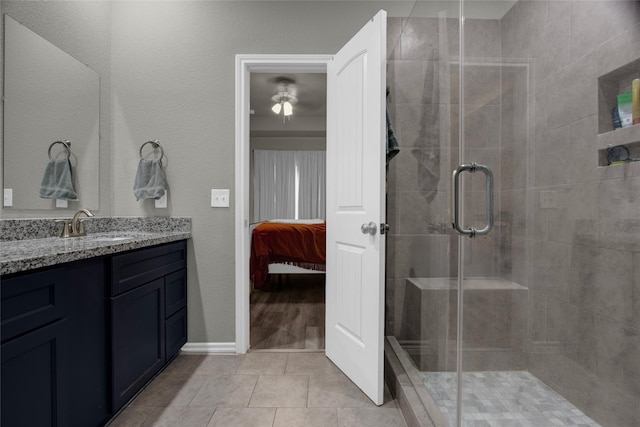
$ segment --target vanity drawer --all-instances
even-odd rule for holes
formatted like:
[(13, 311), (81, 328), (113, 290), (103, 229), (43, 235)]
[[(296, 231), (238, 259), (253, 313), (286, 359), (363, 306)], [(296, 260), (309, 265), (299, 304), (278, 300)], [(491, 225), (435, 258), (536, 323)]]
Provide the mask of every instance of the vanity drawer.
[(186, 242), (182, 241), (163, 245), (140, 249), (125, 253), (120, 255), (116, 255), (111, 258), (111, 296), (117, 295), (186, 267), (186, 259), (187, 255)]
[(1, 280), (1, 326), (2, 342), (52, 322), (63, 317), (68, 299), (68, 288), (66, 284), (66, 274), (64, 268), (54, 268), (34, 273), (30, 273)]

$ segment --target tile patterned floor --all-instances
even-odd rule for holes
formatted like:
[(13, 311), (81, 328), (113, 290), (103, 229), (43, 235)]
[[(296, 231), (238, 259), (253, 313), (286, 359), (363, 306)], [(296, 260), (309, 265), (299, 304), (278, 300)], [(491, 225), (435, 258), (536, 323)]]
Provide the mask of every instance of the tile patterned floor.
[(180, 355), (138, 395), (110, 425), (114, 427), (135, 426), (211, 427), (215, 426), (234, 427), (296, 427), (329, 427), (363, 426), (406, 427), (405, 422), (395, 401), (385, 389), (385, 404), (377, 407), (341, 372), (320, 352), (255, 352), (244, 355)]
[[(463, 426), (474, 427), (540, 427), (563, 426), (598, 427), (600, 426), (548, 386), (527, 371), (503, 371), (499, 372), (466, 372), (463, 377)], [(447, 372), (421, 373), (425, 386), (451, 426), (455, 426), (456, 406), (456, 374)]]

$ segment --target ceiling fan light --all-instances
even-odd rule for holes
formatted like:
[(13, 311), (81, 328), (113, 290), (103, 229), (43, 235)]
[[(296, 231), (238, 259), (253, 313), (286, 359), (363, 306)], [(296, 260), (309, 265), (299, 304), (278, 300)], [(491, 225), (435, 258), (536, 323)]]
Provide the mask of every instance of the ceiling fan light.
[(288, 116), (292, 115), (293, 111), (292, 105), (289, 101), (285, 101), (283, 106), (284, 112), (284, 116)]
[(282, 108), (280, 103), (277, 103), (273, 105), (272, 110), (275, 114), (279, 114)]

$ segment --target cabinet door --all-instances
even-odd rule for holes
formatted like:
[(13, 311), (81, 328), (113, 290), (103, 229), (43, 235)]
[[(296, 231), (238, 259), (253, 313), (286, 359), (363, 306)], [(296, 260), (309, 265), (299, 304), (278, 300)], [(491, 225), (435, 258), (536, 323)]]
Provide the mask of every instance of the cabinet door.
[(168, 318), (179, 310), (187, 306), (187, 274), (186, 269), (182, 269), (165, 277), (165, 313)]
[(169, 362), (178, 352), (187, 341), (187, 310), (185, 306), (166, 320), (166, 361)]
[(164, 364), (165, 354), (164, 278), (153, 281), (117, 297), (111, 298), (112, 354), (113, 371), (112, 384), (113, 411), (115, 412), (135, 394)]
[(34, 273), (30, 273), (2, 279), (1, 326), (2, 341), (6, 341), (59, 319), (63, 317), (66, 309), (65, 305), (68, 300), (68, 288), (65, 284), (67, 279), (63, 268), (53, 268)]
[(68, 375), (66, 359), (66, 337), (64, 333), (65, 321), (61, 320), (2, 344), (1, 351), (1, 384), (2, 388), (1, 411), (1, 423), (2, 427), (43, 426), (67, 426), (67, 382)]

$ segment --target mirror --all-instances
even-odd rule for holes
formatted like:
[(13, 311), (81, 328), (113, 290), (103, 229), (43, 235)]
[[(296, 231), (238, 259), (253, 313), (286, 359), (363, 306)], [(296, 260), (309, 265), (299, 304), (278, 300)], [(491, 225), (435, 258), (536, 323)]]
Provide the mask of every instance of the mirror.
[[(78, 196), (78, 201), (68, 201), (68, 208), (75, 211), (80, 207), (92, 209), (99, 209), (99, 74), (7, 15), (5, 15), (4, 134), (4, 188), (12, 190), (12, 205), (4, 208), (23, 209), (56, 209), (56, 200), (39, 197), (40, 186), (49, 160), (49, 147), (56, 141), (70, 141), (70, 160), (75, 190)], [(51, 157), (67, 156), (64, 144), (55, 144), (51, 149)]]

